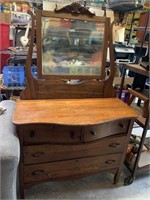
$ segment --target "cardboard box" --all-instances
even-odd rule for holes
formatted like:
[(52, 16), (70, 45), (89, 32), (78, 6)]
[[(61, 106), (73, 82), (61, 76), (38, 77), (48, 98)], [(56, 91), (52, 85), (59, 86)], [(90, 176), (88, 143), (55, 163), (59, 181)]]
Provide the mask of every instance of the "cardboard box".
[(125, 27), (117, 26), (113, 26), (113, 42), (124, 42), (125, 38)]
[(6, 23), (11, 24), (11, 14), (9, 13), (0, 13), (0, 22), (2, 23)]

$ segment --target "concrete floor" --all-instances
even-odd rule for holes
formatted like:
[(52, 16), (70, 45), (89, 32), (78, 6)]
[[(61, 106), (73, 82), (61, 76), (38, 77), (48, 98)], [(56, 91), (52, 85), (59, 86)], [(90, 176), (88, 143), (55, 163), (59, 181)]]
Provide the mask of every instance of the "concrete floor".
[(112, 175), (108, 173), (102, 173), (100, 174), (83, 178), (79, 180), (69, 181), (49, 182), (41, 184), (34, 186), (26, 191), (26, 199), (87, 199), (110, 200), (150, 200), (150, 176), (148, 175), (141, 175), (134, 180), (133, 183), (127, 186), (124, 186), (124, 179), (128, 175), (122, 174), (119, 181), (115, 186), (113, 183), (113, 175)]

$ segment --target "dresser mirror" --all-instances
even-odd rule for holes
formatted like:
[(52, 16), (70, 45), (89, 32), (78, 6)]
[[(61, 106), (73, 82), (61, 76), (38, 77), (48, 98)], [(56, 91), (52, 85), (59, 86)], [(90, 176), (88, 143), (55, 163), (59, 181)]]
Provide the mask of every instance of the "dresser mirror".
[(78, 20), (58, 18), (54, 18), (42, 17), (42, 30), (41, 28), (42, 36), (42, 48), (41, 46), (42, 52), (42, 75), (57, 75), (61, 74), (68, 75), (99, 75), (101, 72), (103, 52), (104, 40), (104, 25), (103, 23), (84, 21), (86, 20)]
[(108, 42), (108, 33), (107, 29), (108, 25), (110, 26), (109, 18), (98, 17), (94, 15), (82, 15), (81, 13), (73, 15), (68, 13), (57, 13), (57, 9), (53, 12), (47, 11), (42, 11), (36, 10), (37, 22), (36, 26), (37, 30), (37, 38), (42, 38), (39, 40), (37, 40), (37, 57), (39, 73), (39, 78), (63, 77), (69, 79), (87, 79), (87, 76), (94, 78), (99, 78), (104, 76), (104, 72), (106, 63), (106, 58)]
[[(113, 82), (115, 70), (112, 40), (112, 27), (110, 23), (110, 18), (97, 16), (86, 8), (77, 3), (73, 3), (58, 10), (57, 7), (54, 11), (36, 10), (35, 14), (30, 12), (32, 20), (32, 31), (30, 44), (26, 64), (26, 80), (27, 86), (21, 94), (21, 99), (31, 99), (72, 98), (81, 98), (114, 97), (115, 93), (113, 87)], [(36, 35), (37, 57), (37, 77), (35, 78), (31, 75), (32, 57), (35, 38)], [(110, 55), (109, 65), (107, 67), (107, 54)], [(110, 52), (107, 52), (108, 48)]]

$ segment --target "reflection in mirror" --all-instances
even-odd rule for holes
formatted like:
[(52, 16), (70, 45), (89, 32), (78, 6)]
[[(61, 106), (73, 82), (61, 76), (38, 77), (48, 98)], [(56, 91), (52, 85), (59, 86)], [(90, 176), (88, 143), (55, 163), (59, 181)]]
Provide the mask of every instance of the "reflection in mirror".
[(42, 17), (42, 75), (51, 75), (56, 74), (61, 75), (100, 75), (101, 73), (103, 51), (104, 31), (104, 24), (99, 22), (93, 22), (81, 20), (66, 19), (47, 17)]

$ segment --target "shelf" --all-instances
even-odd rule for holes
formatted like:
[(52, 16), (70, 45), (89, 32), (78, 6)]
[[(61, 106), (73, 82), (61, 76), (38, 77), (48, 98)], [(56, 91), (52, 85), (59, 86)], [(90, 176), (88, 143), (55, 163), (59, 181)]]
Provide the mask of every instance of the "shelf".
[(43, 0), (7, 0), (3, 1), (5, 0), (0, 0), (0, 2), (5, 3), (15, 3), (13, 2), (20, 3), (43, 3)]
[[(150, 149), (149, 151), (147, 147), (147, 150), (145, 146), (144, 150), (142, 150), (138, 164), (138, 168), (140, 168), (150, 165)], [(130, 153), (131, 154), (126, 157), (126, 161), (128, 164), (130, 168), (132, 168), (135, 162), (136, 156), (136, 154)]]
[[(139, 169), (145, 167), (145, 166), (149, 166), (150, 164), (150, 151), (148, 150), (144, 150), (146, 151), (141, 152), (140, 159), (138, 163), (138, 167)], [(137, 155), (131, 155), (132, 158), (129, 159), (132, 159), (131, 163), (128, 163), (126, 159), (126, 163), (127, 162), (129, 167), (132, 168), (135, 162), (136, 156)]]
[(139, 168), (143, 167), (147, 165), (150, 165), (150, 151), (147, 150), (147, 151), (142, 152), (140, 158), (138, 165)]
[[(135, 30), (145, 30), (145, 28), (146, 27), (136, 27), (131, 29)], [(146, 29), (148, 31), (150, 31), (150, 28), (148, 26)]]
[[(13, 2), (11, 3), (15, 2), (17, 3), (18, 1), (18, 3), (22, 2), (35, 3), (42, 3), (43, 5), (43, 1), (46, 2), (58, 4), (62, 4), (62, 5), (66, 4), (70, 4), (76, 2), (80, 3), (81, 5), (85, 3), (87, 6), (91, 6), (90, 5), (94, 7), (96, 6), (97, 7), (101, 7), (104, 2), (105, 1), (101, 1), (85, 0), (65, 0), (65, 4), (64, 1), (60, 0), (5, 0), (5, 3), (9, 2)], [(3, 0), (0, 0), (0, 2), (3, 2)]]
[[(150, 130), (148, 130), (146, 134), (140, 155), (139, 161), (138, 162), (138, 166), (136, 167), (141, 168), (142, 168), (146, 166), (150, 165)], [(131, 135), (134, 135), (135, 136), (135, 140), (137, 144), (140, 144), (141, 142), (143, 130), (143, 128), (139, 127), (137, 129), (137, 125), (135, 124), (133, 129), (131, 133)], [(132, 169), (134, 165), (136, 159), (138, 155), (139, 154), (135, 154), (131, 151), (132, 152), (128, 152), (126, 156), (126, 159), (125, 159), (128, 164), (127, 164), (130, 169)], [(131, 144), (132, 146), (132, 143)], [(130, 151), (130, 148), (129, 149)]]
[(140, 107), (136, 105), (138, 104), (134, 103), (133, 103), (129, 106), (132, 107), (139, 115), (139, 116), (136, 120), (137, 124), (138, 124), (143, 128), (144, 128), (146, 120), (146, 118), (142, 117), (142, 106), (143, 106), (142, 102)]
[(110, 9), (117, 12), (125, 12), (136, 11), (141, 9), (144, 7), (140, 4), (124, 4), (118, 3), (118, 5), (116, 4), (117, 5), (113, 4), (115, 5), (110, 5), (109, 8)]

